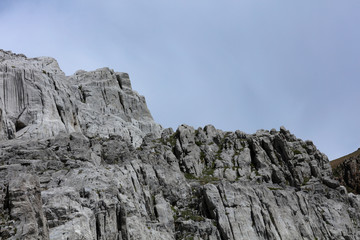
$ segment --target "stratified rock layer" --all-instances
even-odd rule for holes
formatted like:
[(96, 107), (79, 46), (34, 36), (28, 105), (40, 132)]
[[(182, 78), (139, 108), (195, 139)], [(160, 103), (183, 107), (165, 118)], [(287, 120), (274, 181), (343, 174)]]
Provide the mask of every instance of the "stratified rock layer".
[[(171, 129), (163, 129), (152, 120), (143, 98), (131, 90), (129, 76), (105, 69), (89, 72), (80, 71), (68, 78), (58, 69), (53, 84), (47, 83), (51, 78), (46, 74), (42, 77), (42, 64), (33, 64), (34, 79), (28, 83), (19, 75), (13, 78), (26, 83), (6, 89), (31, 97), (12, 98), (3, 90), (2, 129), (3, 139), (0, 143), (0, 236), (4, 239), (149, 239), (343, 239), (360, 239), (360, 200), (358, 195), (350, 194), (333, 178), (327, 157), (316, 149), (312, 142), (298, 139), (285, 129), (267, 131), (261, 130), (251, 135), (240, 131), (224, 132), (210, 125), (196, 129), (182, 124), (175, 132)], [(11, 58), (16, 69), (38, 60), (30, 59), (9, 53), (3, 53), (7, 66)], [(11, 85), (7, 74), (3, 73), (3, 86)], [(42, 91), (31, 88), (36, 85)], [(41, 95), (40, 101), (32, 101)]]

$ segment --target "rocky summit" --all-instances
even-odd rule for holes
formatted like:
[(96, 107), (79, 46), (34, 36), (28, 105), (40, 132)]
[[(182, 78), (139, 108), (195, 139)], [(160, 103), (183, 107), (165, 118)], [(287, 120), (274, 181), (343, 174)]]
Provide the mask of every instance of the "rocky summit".
[(35, 58), (0, 50), (0, 239), (40, 239), (73, 240), (184, 239), (228, 240), (243, 239), (360, 239), (360, 197), (347, 191), (334, 177), (327, 157), (318, 150), (312, 142), (299, 139), (282, 127), (278, 130), (260, 130), (251, 135), (240, 131), (226, 132), (209, 125), (197, 129), (183, 124), (176, 130), (164, 129), (154, 121), (146, 105), (145, 98), (132, 89), (128, 74), (104, 68), (90, 72), (80, 71), (71, 76), (65, 76), (55, 59), (46, 57)]

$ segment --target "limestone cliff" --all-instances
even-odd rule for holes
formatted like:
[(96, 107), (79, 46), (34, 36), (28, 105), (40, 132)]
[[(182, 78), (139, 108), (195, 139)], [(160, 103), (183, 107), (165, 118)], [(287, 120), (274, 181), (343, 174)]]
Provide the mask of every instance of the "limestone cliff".
[(69, 77), (64, 75), (53, 58), (28, 59), (24, 56), (0, 51), (1, 90), (0, 193), (0, 238), (8, 239), (209, 239), (360, 239), (360, 197), (350, 193), (333, 178), (328, 158), (318, 150), (312, 142), (298, 139), (284, 128), (269, 131), (261, 130), (252, 135), (240, 131), (226, 132), (217, 129), (210, 125), (197, 129), (182, 124), (175, 132), (171, 129), (163, 129), (154, 122), (146, 106), (145, 99), (132, 90), (128, 76), (105, 68), (90, 72), (80, 71)]
[(119, 135), (132, 142), (135, 146), (140, 145), (144, 135), (151, 132), (159, 136), (162, 127), (154, 122), (145, 102), (145, 98), (132, 90), (128, 74), (115, 72), (107, 68), (103, 68), (92, 72), (78, 71), (72, 76), (67, 77), (60, 69), (56, 60), (48, 57), (34, 58), (30, 59), (10, 52), (0, 51), (0, 110), (1, 123), (0, 136), (4, 139), (34, 138), (41, 139), (54, 136), (62, 132), (67, 133), (79, 132), (90, 138), (97, 137), (108, 137), (112, 135)]

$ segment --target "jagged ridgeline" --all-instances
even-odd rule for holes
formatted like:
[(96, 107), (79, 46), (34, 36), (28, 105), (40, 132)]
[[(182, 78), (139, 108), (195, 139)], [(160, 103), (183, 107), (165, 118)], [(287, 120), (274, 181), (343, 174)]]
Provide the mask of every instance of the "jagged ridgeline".
[(46, 57), (32, 59), (5, 51), (0, 51), (0, 117), (0, 239), (92, 239), (97, 240), (154, 239), (284, 239), (360, 239), (360, 197), (349, 192), (333, 178), (327, 157), (315, 148), (312, 142), (298, 139), (284, 128), (269, 131), (261, 130), (251, 135), (240, 131), (226, 132), (217, 129), (210, 125), (197, 129), (182, 124), (175, 132), (171, 129), (164, 129), (153, 120), (143, 97), (132, 90), (128, 75), (104, 68), (91, 72), (79, 71), (71, 76), (65, 76), (54, 59)]

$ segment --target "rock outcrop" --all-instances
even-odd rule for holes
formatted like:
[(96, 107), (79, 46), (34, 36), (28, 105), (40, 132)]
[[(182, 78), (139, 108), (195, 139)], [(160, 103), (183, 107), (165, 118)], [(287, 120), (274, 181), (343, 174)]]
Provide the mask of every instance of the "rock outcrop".
[(358, 149), (358, 150), (352, 153), (342, 157), (334, 160), (330, 162), (331, 166), (333, 170), (334, 176), (340, 183), (346, 187), (349, 192), (354, 192), (352, 193), (360, 194), (360, 149)]
[(2, 102), (0, 156), (0, 239), (125, 239), (324, 239), (360, 239), (360, 197), (349, 192), (333, 178), (328, 158), (318, 150), (312, 142), (298, 139), (283, 127), (278, 130), (261, 130), (252, 135), (240, 131), (224, 132), (210, 125), (198, 129), (185, 125), (180, 125), (175, 132), (171, 129), (163, 129), (154, 122), (145, 104), (145, 100), (131, 89), (129, 78), (126, 73), (117, 73), (105, 68), (90, 72), (79, 71), (69, 78), (63, 74), (53, 59), (48, 58), (28, 59), (24, 56), (2, 51)]
[(112, 135), (120, 135), (131, 142), (136, 146), (140, 145), (143, 137), (148, 133), (153, 133), (160, 137), (161, 127), (154, 122), (145, 102), (145, 98), (132, 90), (128, 74), (115, 72), (107, 68), (103, 68), (92, 72), (78, 71), (72, 76), (68, 77), (61, 71), (56, 60), (48, 57), (34, 58), (30, 59), (10, 52), (0, 51), (0, 118), (1, 122), (0, 135), (1, 139), (13, 139), (34, 138), (41, 139), (54, 136), (60, 133), (69, 133), (78, 132), (90, 138), (97, 137), (108, 137)]

